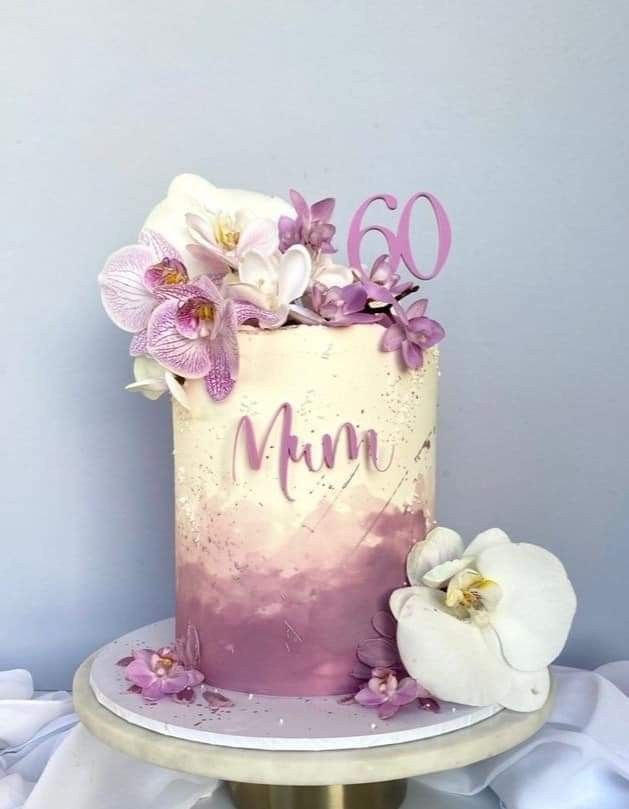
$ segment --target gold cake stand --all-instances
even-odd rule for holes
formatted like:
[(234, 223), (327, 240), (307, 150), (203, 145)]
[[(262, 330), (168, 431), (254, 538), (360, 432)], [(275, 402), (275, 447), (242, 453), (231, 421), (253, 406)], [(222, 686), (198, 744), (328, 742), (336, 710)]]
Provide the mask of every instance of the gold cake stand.
[(224, 747), (175, 738), (145, 729), (121, 719), (98, 702), (89, 684), (92, 656), (77, 669), (73, 689), (75, 709), (88, 730), (111, 747), (131, 756), (156, 765), (200, 776), (227, 781), (235, 805), (240, 809), (397, 809), (405, 798), (408, 777), (461, 767), (507, 751), (533, 735), (546, 721), (552, 705), (552, 694), (544, 707), (534, 713), (520, 714), (505, 710), (473, 726), (428, 739), (365, 749), (314, 751), (265, 751)]

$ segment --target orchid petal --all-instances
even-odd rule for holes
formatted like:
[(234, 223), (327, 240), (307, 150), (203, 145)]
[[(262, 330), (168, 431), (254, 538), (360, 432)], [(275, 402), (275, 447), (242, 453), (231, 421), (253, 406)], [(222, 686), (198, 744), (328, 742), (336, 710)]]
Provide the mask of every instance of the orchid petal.
[[(211, 398), (216, 401), (221, 401), (227, 397), (233, 388), (237, 377), (239, 360), (239, 352), (236, 333), (236, 314), (233, 306), (233, 302), (229, 301), (227, 305), (227, 310), (224, 316), (225, 322), (220, 334), (209, 343), (210, 365), (209, 371), (205, 376), (206, 388)], [(227, 324), (228, 319), (232, 322)]]
[(168, 389), (164, 377), (164, 370), (161, 365), (151, 358), (145, 355), (136, 357), (133, 368), (135, 381), (124, 388), (129, 391), (142, 393), (145, 397), (152, 400), (156, 400)]
[(156, 300), (144, 284), (144, 273), (153, 262), (153, 253), (148, 247), (141, 245), (134, 245), (119, 249), (108, 258), (103, 269), (98, 277), (103, 305), (107, 314), (118, 327), (129, 332), (138, 332), (145, 328), (149, 317), (156, 304)]
[(125, 674), (126, 679), (143, 689), (151, 685), (156, 679), (156, 675), (148, 666), (144, 660), (139, 659), (135, 659), (126, 667)]
[(269, 329), (274, 329), (280, 327), (286, 322), (290, 308), (286, 306), (281, 306), (275, 310), (271, 310), (258, 306), (254, 304), (241, 301), (234, 301), (236, 311), (238, 324), (243, 324), (249, 322), (255, 322), (260, 328)]
[(147, 354), (147, 332), (145, 328), (143, 330), (134, 335), (130, 341), (129, 352), (130, 356), (135, 357)]
[(529, 712), (538, 710), (546, 703), (550, 690), (551, 683), (549, 669), (545, 668), (538, 671), (528, 672), (522, 672), (512, 668), (511, 672), (512, 682), (510, 690), (499, 700), (504, 708), (519, 712)]
[(173, 398), (185, 409), (189, 411), (191, 409), (189, 400), (186, 392), (184, 388), (177, 380), (171, 372), (167, 371), (164, 374), (164, 380), (167, 387)]
[(393, 323), (387, 328), (382, 337), (381, 346), (382, 350), (386, 352), (398, 350), (402, 344), (404, 337), (404, 331), (400, 325), (396, 323)]
[(278, 274), (278, 297), (283, 303), (288, 304), (300, 298), (306, 290), (311, 276), (312, 262), (309, 252), (301, 245), (294, 245), (283, 254), (280, 262)]
[(377, 712), (380, 719), (385, 720), (389, 719), (397, 713), (399, 709), (399, 705), (393, 700), (388, 700), (390, 701), (383, 702), (378, 708)]
[(367, 686), (355, 693), (354, 700), (364, 707), (376, 707), (383, 704), (384, 698), (383, 696), (375, 692)]
[(140, 393), (150, 400), (155, 400), (161, 397), (166, 392), (167, 387), (163, 378), (148, 378), (138, 382), (132, 383), (125, 386), (125, 390), (132, 392), (136, 392)]
[(410, 677), (405, 677), (400, 682), (396, 692), (392, 697), (392, 701), (399, 706), (407, 704), (420, 696), (420, 688), (415, 680)]
[(189, 231), (199, 244), (212, 248), (215, 250), (220, 250), (219, 244), (217, 246), (213, 228), (209, 222), (200, 215), (192, 213), (187, 213), (185, 219)]
[(439, 589), (459, 573), (470, 567), (474, 560), (470, 557), (464, 557), (462, 558), (444, 562), (427, 572), (422, 578), (422, 583), (428, 587)]
[(296, 321), (303, 324), (310, 325), (321, 325), (326, 321), (320, 316), (311, 310), (299, 304), (291, 303), (288, 308), (290, 313)]
[(409, 321), (414, 318), (418, 318), (423, 317), (427, 307), (428, 303), (428, 299), (421, 299), (416, 301), (410, 305), (406, 312), (406, 316)]
[(321, 284), (327, 288), (336, 287), (342, 288), (349, 285), (354, 282), (355, 278), (354, 274), (351, 268), (343, 265), (331, 264), (323, 264), (314, 270), (313, 275), (313, 281)]
[(398, 620), (401, 613), (407, 601), (419, 592), (421, 587), (412, 585), (412, 586), (399, 588), (393, 591), (389, 600), (389, 606), (394, 617)]
[(169, 243), (160, 233), (148, 228), (144, 228), (140, 233), (138, 239), (139, 243), (148, 247), (152, 251), (156, 264), (165, 258), (175, 259), (179, 261), (183, 261), (181, 256), (174, 246)]
[(407, 558), (406, 568), (407, 578), (411, 584), (421, 584), (422, 578), (426, 573), (444, 562), (459, 558), (463, 555), (463, 542), (460, 535), (451, 529), (441, 526), (436, 526), (427, 534), (425, 539), (418, 542), (413, 545)]
[(399, 656), (393, 640), (381, 637), (377, 638), (369, 638), (362, 641), (358, 644), (356, 654), (360, 662), (364, 663), (373, 668), (393, 668), (399, 665)]
[(324, 198), (312, 204), (310, 213), (313, 220), (317, 220), (323, 222), (328, 222), (333, 213), (335, 205), (335, 198)]
[(239, 278), (241, 282), (250, 286), (267, 296), (277, 295), (278, 275), (277, 270), (265, 256), (255, 250), (250, 250), (241, 260), (238, 269)]
[(373, 617), (371, 622), (374, 629), (380, 636), (387, 638), (395, 638), (396, 630), (396, 623), (390, 612), (382, 610), (379, 610)]
[[(548, 668), (530, 672), (521, 672), (509, 666), (510, 687), (507, 693), (501, 698), (500, 703), (506, 708), (520, 712), (538, 711), (545, 703), (550, 690), (550, 674)], [(496, 633), (488, 629), (484, 634), (485, 641), (490, 651), (495, 655), (503, 659), (500, 643)]]
[(171, 372), (191, 379), (204, 377), (210, 369), (211, 362), (208, 347), (208, 342), (203, 339), (189, 339), (181, 335), (176, 324), (179, 302), (175, 300), (169, 300), (160, 304), (153, 313), (149, 322), (147, 335), (149, 350), (152, 356)]
[(244, 227), (239, 239), (236, 252), (238, 256), (244, 257), (248, 251), (255, 250), (259, 253), (265, 256), (271, 256), (278, 248), (278, 238), (277, 227), (274, 221), (270, 219), (255, 219)]
[(496, 528), (492, 528), (478, 534), (470, 543), (465, 550), (465, 556), (472, 557), (478, 556), (481, 552), (488, 548), (497, 545), (508, 544), (512, 543), (509, 537), (502, 529)]
[(229, 272), (230, 267), (223, 256), (217, 250), (212, 250), (200, 244), (187, 244), (187, 251), (202, 265), (204, 270), (214, 282), (219, 281)]
[(499, 583), (503, 595), (490, 617), (490, 622), (500, 640), (503, 655), (510, 665), (522, 671), (535, 671), (545, 668), (559, 655), (565, 644), (576, 608), (576, 597), (563, 565), (552, 553), (541, 547), (525, 543), (493, 545), (481, 552), (476, 561), (476, 567), (484, 577)]
[(427, 588), (417, 588), (415, 595), (406, 601), (398, 619), (397, 640), (401, 658), (408, 673), (430, 691), (437, 699), (478, 706), (486, 706), (501, 702), (511, 689), (510, 670), (503, 660), (489, 649), (484, 637), (484, 631), (471, 622), (457, 619), (445, 606), (443, 593)]
[(306, 201), (302, 195), (295, 190), (291, 189), (289, 193), (290, 200), (298, 217), (302, 219), (304, 223), (307, 227), (310, 223), (310, 209)]
[(423, 353), (420, 347), (407, 340), (402, 343), (401, 350), (402, 348), (402, 355), (404, 362), (409, 369), (416, 370), (422, 367), (423, 361)]

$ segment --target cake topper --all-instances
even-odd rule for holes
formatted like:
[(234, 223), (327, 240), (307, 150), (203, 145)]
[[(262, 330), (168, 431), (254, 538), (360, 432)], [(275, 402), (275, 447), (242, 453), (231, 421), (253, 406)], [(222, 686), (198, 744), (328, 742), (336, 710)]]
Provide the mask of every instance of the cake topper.
[[(445, 209), (435, 196), (426, 192), (416, 192), (406, 203), (401, 212), (397, 232), (393, 232), (390, 228), (380, 225), (372, 225), (362, 228), (362, 220), (369, 207), (377, 200), (382, 200), (390, 210), (395, 211), (398, 205), (396, 197), (389, 194), (379, 194), (369, 197), (361, 204), (352, 218), (348, 234), (347, 251), (350, 266), (361, 270), (360, 244), (368, 232), (378, 232), (384, 237), (387, 247), (386, 260), (391, 268), (392, 272), (396, 271), (401, 260), (414, 276), (421, 280), (431, 280), (441, 271), (447, 259), (451, 245), (451, 228)], [(421, 272), (414, 258), (410, 241), (410, 232), (411, 218), (414, 206), (420, 198), (427, 200), (434, 214), (437, 231), (437, 255), (432, 270), (425, 275)]]
[[(115, 324), (132, 335), (129, 351), (134, 360), (135, 382), (127, 387), (155, 399), (168, 389), (183, 407), (188, 407), (186, 380), (203, 379), (208, 396), (217, 402), (227, 397), (235, 387), (239, 366), (238, 332), (243, 328), (277, 329), (287, 325), (314, 325), (338, 328), (360, 325), (381, 326), (380, 350), (397, 354), (402, 369), (421, 369), (425, 352), (438, 343), (446, 334), (440, 324), (426, 315), (428, 300), (424, 297), (406, 306), (401, 301), (420, 289), (415, 280), (428, 281), (442, 270), (451, 247), (451, 228), (441, 201), (428, 192), (416, 192), (402, 206), (396, 231), (379, 224), (363, 226), (364, 217), (373, 202), (383, 201), (389, 210), (397, 211), (398, 200), (388, 193), (371, 196), (361, 204), (352, 219), (348, 236), (348, 264), (335, 259), (334, 198), (328, 197), (309, 204), (299, 192), (290, 190), (290, 202), (256, 193), (217, 188), (201, 178), (182, 174), (171, 183), (167, 198), (150, 213), (136, 243), (112, 253), (98, 279), (104, 308)], [(421, 269), (411, 246), (411, 219), (416, 205), (423, 200), (430, 206), (436, 223), (437, 247), (435, 262), (429, 271)], [(387, 249), (370, 265), (362, 263), (361, 244), (369, 232), (380, 233)], [(408, 269), (411, 278), (402, 278), (401, 265)]]

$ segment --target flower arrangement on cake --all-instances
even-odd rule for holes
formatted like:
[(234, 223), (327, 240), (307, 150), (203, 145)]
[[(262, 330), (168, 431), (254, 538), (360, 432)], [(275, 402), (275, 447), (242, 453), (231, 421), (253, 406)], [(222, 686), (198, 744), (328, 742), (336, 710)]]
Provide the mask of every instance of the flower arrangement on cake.
[[(113, 252), (99, 276), (102, 303), (114, 324), (133, 335), (130, 346), (136, 381), (127, 387), (154, 399), (167, 390), (186, 407), (185, 379), (203, 379), (210, 396), (217, 402), (228, 396), (236, 383), (239, 367), (238, 329), (246, 328), (277, 329), (294, 323), (339, 328), (357, 324), (379, 324), (382, 328), (381, 350), (398, 353), (405, 368), (421, 368), (424, 352), (444, 337), (443, 326), (426, 315), (427, 301), (424, 297), (405, 307), (403, 299), (420, 288), (414, 282), (402, 280), (398, 268), (401, 257), (408, 263), (404, 242), (396, 248), (396, 236), (377, 225), (355, 234), (349, 251), (357, 254), (359, 241), (368, 230), (378, 230), (386, 235), (390, 252), (379, 256), (368, 269), (355, 259), (352, 266), (333, 261), (336, 228), (331, 221), (336, 201), (331, 196), (309, 205), (299, 192), (292, 190), (289, 202), (253, 192), (219, 189), (196, 175), (181, 175), (172, 182), (167, 198), (150, 213), (136, 243)], [(433, 206), (442, 232), (442, 267), (449, 248), (449, 224), (439, 202), (430, 195), (425, 195)], [(381, 198), (391, 206), (391, 198), (386, 194)]]

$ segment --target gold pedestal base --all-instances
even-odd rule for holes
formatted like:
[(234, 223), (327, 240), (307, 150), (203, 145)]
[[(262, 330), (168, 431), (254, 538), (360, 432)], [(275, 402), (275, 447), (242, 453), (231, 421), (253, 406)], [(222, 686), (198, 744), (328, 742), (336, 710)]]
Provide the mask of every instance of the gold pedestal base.
[(230, 793), (237, 809), (398, 809), (406, 795), (407, 781), (403, 779), (399, 780), (361, 784), (318, 786), (279, 786), (233, 782), (229, 783)]

